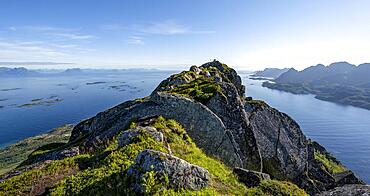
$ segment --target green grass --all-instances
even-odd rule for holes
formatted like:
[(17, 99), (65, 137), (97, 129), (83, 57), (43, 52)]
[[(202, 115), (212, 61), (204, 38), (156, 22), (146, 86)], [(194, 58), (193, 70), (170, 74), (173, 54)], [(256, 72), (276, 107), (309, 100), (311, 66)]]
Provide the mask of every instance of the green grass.
[(209, 78), (203, 77), (201, 77), (189, 83), (183, 84), (177, 86), (173, 89), (168, 91), (169, 93), (173, 93), (182, 95), (188, 97), (189, 97), (204, 104), (208, 103), (208, 101), (217, 93), (221, 93), (219, 94), (223, 95), (220, 84), (219, 84), (215, 82), (213, 77)]
[(303, 190), (299, 188), (294, 184), (289, 182), (273, 180), (270, 180), (266, 181), (262, 181), (260, 185), (256, 188), (250, 189), (246, 195), (253, 196), (308, 196), (308, 194)]
[(72, 126), (66, 125), (55, 129), (48, 133), (33, 137), (31, 137), (8, 146), (0, 150), (0, 175), (1, 175), (13, 169), (19, 165), (28, 158), (29, 155), (38, 148), (47, 144), (54, 143), (62, 143), (67, 142), (70, 136), (72, 130)]
[(266, 106), (267, 105), (264, 101), (260, 100), (251, 100), (246, 102), (252, 105), (262, 106)]
[[(59, 176), (63, 176), (69, 173), (74, 170), (77, 170), (80, 163), (84, 162), (85, 158), (86, 159), (90, 157), (87, 155), (81, 155), (70, 158), (67, 158), (62, 160), (54, 161), (49, 164), (47, 164), (40, 168), (34, 169), (24, 172), (21, 174), (13, 177), (5, 181), (0, 183), (0, 195), (18, 195), (25, 194), (34, 187), (35, 184), (44, 183), (49, 183), (51, 181)], [(49, 182), (44, 182), (48, 180)]]
[(323, 154), (316, 150), (315, 149), (314, 155), (315, 159), (322, 163), (325, 170), (332, 174), (342, 173), (343, 172), (347, 171), (347, 168), (342, 165), (341, 164), (334, 161), (330, 159), (331, 158), (324, 154)]

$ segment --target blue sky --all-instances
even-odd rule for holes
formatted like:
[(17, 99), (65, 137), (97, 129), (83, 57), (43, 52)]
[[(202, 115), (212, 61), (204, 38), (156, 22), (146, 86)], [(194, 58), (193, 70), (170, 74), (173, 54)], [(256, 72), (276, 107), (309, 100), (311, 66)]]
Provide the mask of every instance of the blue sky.
[[(60, 62), (77, 63), (69, 66), (109, 68), (149, 67), (178, 69), (193, 64), (200, 64), (215, 58), (239, 69), (257, 70), (266, 67), (294, 67), (298, 69), (320, 63), (327, 64), (337, 61), (348, 61), (355, 64), (370, 62), (370, 1), (366, 0), (280, 0), (159, 0), (133, 0), (129, 1), (97, 0), (34, 0), (30, 1), (14, 0), (0, 0), (0, 62)], [(40, 66), (44, 68), (60, 68), (67, 65)], [(34, 64), (31, 68), (36, 68)]]

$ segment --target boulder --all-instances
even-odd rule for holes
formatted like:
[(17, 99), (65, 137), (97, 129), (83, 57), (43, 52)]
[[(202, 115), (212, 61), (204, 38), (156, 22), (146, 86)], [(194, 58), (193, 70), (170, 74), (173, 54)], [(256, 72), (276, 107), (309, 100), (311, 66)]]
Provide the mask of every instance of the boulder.
[(192, 65), (194, 66), (191, 66), (189, 70), (195, 72), (197, 74), (199, 74), (201, 70), (201, 69), (196, 66), (196, 65)]
[(157, 130), (156, 128), (152, 127), (144, 127), (138, 126), (138, 127), (130, 129), (125, 131), (119, 136), (118, 141), (119, 147), (121, 147), (125, 146), (129, 144), (138, 136), (142, 133), (145, 133), (151, 135), (155, 140), (159, 142), (163, 142), (164, 141), (164, 137), (162, 133)]
[(145, 150), (137, 156), (133, 165), (131, 165), (127, 172), (128, 176), (132, 183), (132, 186), (135, 192), (142, 193), (147, 191), (143, 183), (146, 177), (148, 176), (144, 175), (149, 172), (155, 172), (157, 179), (165, 188), (169, 188), (177, 190), (182, 189), (195, 190), (199, 190), (208, 186), (210, 178), (209, 172), (205, 169), (196, 165), (191, 164), (181, 159), (171, 155), (157, 151), (151, 150)]
[(255, 187), (259, 185), (262, 180), (270, 180), (270, 175), (260, 172), (248, 170), (241, 168), (234, 168), (233, 171), (238, 177), (238, 179), (242, 182), (248, 187)]

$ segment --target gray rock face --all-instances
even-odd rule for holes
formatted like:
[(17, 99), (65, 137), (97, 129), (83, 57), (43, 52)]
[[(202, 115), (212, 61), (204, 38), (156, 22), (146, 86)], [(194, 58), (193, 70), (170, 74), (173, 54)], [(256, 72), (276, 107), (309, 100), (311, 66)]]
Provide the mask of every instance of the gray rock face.
[(288, 116), (268, 106), (267, 104), (261, 103), (254, 107), (246, 102), (246, 110), (250, 111), (249, 114), (249, 119), (252, 127), (257, 139), (257, 143), (260, 150), (263, 161), (264, 171), (270, 174), (275, 178), (283, 180), (294, 179), (303, 173), (306, 167), (307, 161), (307, 141), (298, 124)]
[(244, 105), (241, 100), (237, 90), (233, 84), (229, 83), (222, 83), (221, 86), (224, 96), (217, 94), (213, 97), (212, 97), (207, 105), (215, 114), (221, 118), (226, 127), (232, 134), (237, 144), (236, 149), (243, 162), (243, 167), (252, 170), (261, 171), (262, 167), (261, 156), (257, 144), (256, 138), (252, 129), (249, 124), (249, 119), (248, 121), (247, 115), (244, 109)]
[(265, 173), (254, 171), (252, 171), (240, 168), (234, 168), (233, 171), (238, 177), (238, 179), (242, 182), (248, 187), (255, 187), (259, 185), (262, 180), (270, 180), (270, 175), (269, 175)]
[(369, 196), (370, 194), (370, 185), (357, 185), (353, 184), (351, 185), (347, 185), (340, 187), (335, 188), (335, 189), (323, 192), (317, 195), (322, 196)]
[(140, 135), (141, 132), (144, 132), (151, 135), (155, 140), (159, 142), (163, 142), (164, 141), (164, 137), (162, 133), (157, 130), (156, 128), (152, 127), (140, 127), (140, 126), (138, 127), (124, 131), (120, 137), (118, 139), (118, 143), (119, 147), (122, 147), (132, 143), (133, 139)]
[[(239, 156), (235, 151), (237, 145), (223, 123), (221, 119), (208, 108), (202, 104), (178, 95), (158, 92), (152, 95), (149, 99), (142, 102), (131, 103), (125, 103), (99, 114), (94, 118), (88, 120), (77, 125), (73, 132), (80, 133), (88, 133), (84, 143), (81, 146), (85, 152), (92, 151), (97, 148), (103, 143), (107, 141), (129, 124), (132, 119), (161, 115), (169, 119), (175, 119), (182, 124), (193, 141), (208, 154), (210, 154), (224, 161), (227, 165), (240, 166), (242, 162)], [(75, 133), (75, 138), (81, 138)]]
[(168, 181), (167, 188), (171, 188), (177, 190), (182, 189), (199, 190), (207, 186), (210, 178), (209, 173), (206, 169), (189, 163), (181, 159), (171, 155), (157, 151), (149, 150), (145, 150), (137, 156), (134, 164), (130, 166), (127, 173), (129, 177), (133, 182), (133, 186), (135, 191), (141, 193), (145, 192), (145, 188), (142, 184), (145, 177), (145, 173), (153, 171), (158, 175), (164, 175), (168, 177)]

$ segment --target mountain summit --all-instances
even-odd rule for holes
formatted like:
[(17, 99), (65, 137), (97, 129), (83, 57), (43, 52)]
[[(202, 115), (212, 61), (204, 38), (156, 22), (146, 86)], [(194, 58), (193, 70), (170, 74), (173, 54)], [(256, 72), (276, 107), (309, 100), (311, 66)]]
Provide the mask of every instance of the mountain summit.
[(244, 195), (301, 195), (321, 193), (330, 194), (329, 190), (336, 187), (342, 187), (346, 184), (358, 184), (357, 189), (366, 189), (363, 182), (316, 142), (307, 139), (296, 122), (287, 115), (271, 107), (264, 102), (245, 96), (246, 90), (235, 70), (218, 61), (212, 61), (199, 66), (192, 66), (190, 70), (175, 74), (162, 81), (150, 96), (126, 102), (98, 114), (94, 117), (81, 122), (74, 127), (68, 143), (49, 144), (36, 150), (17, 168), (3, 176), (0, 185), (0, 191), (6, 195), (19, 194), (44, 195), (116, 195), (129, 194), (136, 195), (173, 194)]

